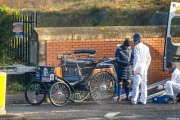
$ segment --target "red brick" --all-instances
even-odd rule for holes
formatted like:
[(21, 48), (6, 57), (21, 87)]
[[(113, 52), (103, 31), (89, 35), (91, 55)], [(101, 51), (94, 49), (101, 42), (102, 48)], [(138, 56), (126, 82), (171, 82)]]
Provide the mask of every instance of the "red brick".
[[(97, 50), (97, 54), (95, 60), (97, 61), (101, 58), (106, 56), (107, 57), (114, 57), (114, 55), (117, 43), (118, 44), (123, 44), (124, 39), (107, 39), (103, 40), (75, 40), (57, 41), (59, 40), (54, 41), (50, 41), (46, 42), (46, 46), (47, 50), (46, 49), (47, 57), (47, 65), (58, 65), (58, 61), (56, 59), (57, 55), (61, 55), (63, 53), (67, 52), (72, 52), (76, 49), (85, 48), (93, 49)], [(166, 72), (165, 74), (162, 69), (163, 65), (163, 61), (164, 43), (165, 38), (143, 38), (144, 43), (148, 45), (150, 47), (150, 51), (152, 58), (152, 59), (148, 73), (149, 84), (150, 83), (154, 83), (152, 82), (160, 81), (166, 78), (169, 78), (169, 76)], [(134, 45), (132, 42), (132, 50), (134, 46)]]

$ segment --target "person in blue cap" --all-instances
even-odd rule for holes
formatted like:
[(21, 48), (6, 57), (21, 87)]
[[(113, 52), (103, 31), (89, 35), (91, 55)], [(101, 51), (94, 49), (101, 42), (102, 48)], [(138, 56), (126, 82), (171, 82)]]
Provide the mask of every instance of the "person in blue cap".
[(131, 103), (133, 104), (137, 104), (137, 102), (139, 95), (139, 86), (141, 83), (141, 92), (140, 101), (142, 104), (146, 104), (147, 100), (147, 74), (148, 68), (150, 64), (151, 60), (151, 56), (150, 54), (149, 47), (142, 43), (142, 35), (138, 33), (137, 33), (133, 35), (133, 40), (135, 45), (134, 50), (134, 57), (132, 71), (133, 76), (132, 77), (133, 84), (132, 93)]
[(130, 101), (129, 95), (130, 87), (132, 76), (132, 71), (131, 73), (132, 67), (133, 56), (132, 52), (130, 40), (130, 37), (126, 37), (124, 43), (122, 45), (120, 44), (117, 45), (115, 54), (115, 58), (118, 58), (116, 59), (116, 63), (115, 67), (118, 79), (118, 96), (117, 100), (119, 103), (122, 99), (121, 100), (122, 88), (123, 83), (125, 86), (126, 97), (126, 101)]

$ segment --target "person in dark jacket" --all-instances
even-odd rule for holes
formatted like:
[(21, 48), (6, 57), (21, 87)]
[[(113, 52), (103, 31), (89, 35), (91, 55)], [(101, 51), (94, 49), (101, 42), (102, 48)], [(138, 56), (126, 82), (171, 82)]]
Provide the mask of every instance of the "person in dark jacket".
[(115, 58), (118, 58), (116, 59), (116, 63), (115, 67), (118, 79), (118, 96), (117, 100), (118, 102), (121, 101), (122, 87), (123, 83), (125, 85), (126, 99), (126, 101), (130, 101), (129, 95), (130, 87), (132, 76), (132, 70), (133, 56), (130, 42), (130, 38), (125, 38), (125, 40), (123, 44), (119, 46), (117, 46), (115, 54)]

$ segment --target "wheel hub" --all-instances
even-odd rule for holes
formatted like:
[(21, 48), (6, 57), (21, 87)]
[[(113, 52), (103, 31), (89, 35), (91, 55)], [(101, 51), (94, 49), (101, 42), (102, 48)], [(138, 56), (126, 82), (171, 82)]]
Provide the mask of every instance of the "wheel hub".
[(64, 94), (62, 92), (58, 92), (57, 94), (58, 96), (62, 96)]
[(101, 85), (100, 88), (101, 92), (102, 91), (106, 90), (106, 85)]
[(37, 96), (38, 95), (38, 91), (31, 92), (33, 93), (33, 94)]

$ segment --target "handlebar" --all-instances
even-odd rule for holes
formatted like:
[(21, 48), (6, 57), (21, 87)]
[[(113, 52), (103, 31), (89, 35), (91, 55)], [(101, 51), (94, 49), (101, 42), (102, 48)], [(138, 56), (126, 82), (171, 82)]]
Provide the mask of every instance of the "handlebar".
[(57, 56), (58, 61), (59, 60), (64, 60), (62, 59), (66, 58), (72, 54), (69, 52), (65, 53), (61, 54), (63, 55)]

